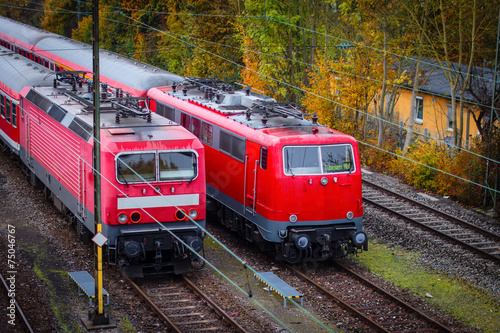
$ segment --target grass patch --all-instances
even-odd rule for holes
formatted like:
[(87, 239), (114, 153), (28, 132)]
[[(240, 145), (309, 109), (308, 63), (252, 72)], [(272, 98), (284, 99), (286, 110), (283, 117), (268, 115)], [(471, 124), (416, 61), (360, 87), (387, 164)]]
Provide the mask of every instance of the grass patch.
[(60, 297), (61, 287), (67, 279), (65, 271), (56, 270), (51, 261), (47, 259), (49, 256), (45, 247), (32, 244), (28, 245), (22, 244), (23, 249), (27, 251), (33, 259), (33, 271), (38, 278), (45, 283), (47, 292), (50, 294), (50, 303), (51, 309), (58, 321), (59, 326), (62, 332), (66, 333), (67, 332), (84, 332), (73, 319), (64, 299)]
[(124, 314), (118, 313), (117, 316), (119, 317), (120, 321), (119, 328), (119, 332), (126, 333), (136, 333), (137, 331), (134, 326)]
[(423, 297), (428, 293), (433, 296), (427, 300), (437, 308), (457, 318), (466, 324), (486, 332), (498, 333), (500, 325), (500, 301), (466, 281), (451, 277), (443, 273), (436, 272), (416, 264), (416, 258), (418, 254), (403, 251), (403, 250), (374, 242), (370, 243), (370, 251), (364, 253), (358, 257), (359, 263), (377, 275), (393, 283), (401, 289), (411, 291), (418, 295)]

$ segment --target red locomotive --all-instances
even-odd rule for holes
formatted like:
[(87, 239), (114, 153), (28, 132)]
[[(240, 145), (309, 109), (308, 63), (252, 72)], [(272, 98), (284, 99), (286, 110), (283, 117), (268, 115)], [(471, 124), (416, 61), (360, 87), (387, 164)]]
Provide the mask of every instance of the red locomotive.
[[(181, 78), (147, 65), (137, 63), (119, 56), (101, 51), (101, 58), (106, 64), (101, 66), (103, 81), (135, 96), (150, 96), (152, 110), (184, 126), (200, 139), (205, 147), (208, 207), (223, 223), (263, 249), (275, 252), (278, 258), (292, 263), (311, 260), (315, 261), (341, 257), (367, 248), (367, 236), (362, 230), (363, 210), (361, 194), (361, 171), (356, 139), (318, 124), (315, 116), (307, 120), (303, 111), (293, 104), (279, 103), (268, 97), (246, 90), (234, 91), (228, 85), (213, 79), (188, 78), (186, 82)], [(66, 38), (43, 35), (38, 29), (20, 34), (10, 34), (7, 23), (2, 30), (0, 23), (0, 42), (25, 43), (22, 52), (58, 69), (88, 70), (91, 65), (90, 47)], [(146, 71), (138, 76), (124, 75), (137, 70), (138, 66)], [(177, 83), (173, 85), (163, 83), (169, 80)]]
[(213, 213), (229, 228), (240, 233), (248, 240), (258, 245), (261, 249), (275, 252), (278, 259), (293, 263), (304, 261), (317, 261), (341, 257), (367, 248), (367, 236), (362, 230), (363, 208), (361, 193), (361, 170), (357, 143), (354, 138), (319, 125), (315, 114), (308, 121), (303, 111), (295, 104), (279, 103), (268, 97), (252, 92), (248, 89), (233, 91), (231, 86), (214, 79), (187, 78), (184, 84), (151, 89), (148, 94), (156, 112), (186, 127), (201, 140), (205, 147), (208, 204), (206, 209)]
[[(144, 99), (110, 96), (106, 89), (102, 94), (101, 115), (102, 226), (103, 233), (108, 238), (107, 253), (109, 263), (119, 265), (124, 272), (132, 276), (170, 272), (181, 274), (186, 272), (192, 262), (199, 262), (199, 257), (192, 252), (201, 250), (206, 211), (204, 148), (196, 137), (181, 126), (150, 111)], [(1, 47), (0, 80), (0, 136), (4, 144), (19, 156), (31, 181), (51, 198), (60, 211), (69, 216), (76, 225), (81, 237), (87, 239), (94, 230), (94, 212), (92, 155), (93, 103), (87, 99), (89, 90), (79, 72), (61, 72), (50, 75), (46, 69)]]

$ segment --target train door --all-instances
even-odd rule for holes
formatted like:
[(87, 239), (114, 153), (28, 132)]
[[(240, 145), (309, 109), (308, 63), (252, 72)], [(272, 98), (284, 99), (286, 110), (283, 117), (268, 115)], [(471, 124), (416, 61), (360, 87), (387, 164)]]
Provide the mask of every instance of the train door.
[(258, 197), (258, 181), (257, 181), (259, 174), (260, 153), (261, 149), (260, 145), (250, 141), (247, 141), (246, 153), (245, 158), (245, 172), (244, 195), (244, 214), (250, 216), (256, 215), (256, 205)]

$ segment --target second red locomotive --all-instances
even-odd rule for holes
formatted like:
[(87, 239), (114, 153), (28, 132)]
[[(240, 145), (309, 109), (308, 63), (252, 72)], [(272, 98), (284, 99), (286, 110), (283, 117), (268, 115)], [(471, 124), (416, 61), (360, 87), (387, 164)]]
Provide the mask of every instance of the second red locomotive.
[(268, 97), (253, 92), (249, 89), (235, 91), (228, 85), (214, 79), (187, 78), (184, 83), (170, 87), (151, 89), (149, 94), (156, 112), (184, 126), (197, 136), (205, 146), (206, 158), (207, 195), (210, 199), (207, 207), (229, 228), (240, 233), (248, 240), (258, 245), (261, 249), (273, 251), (278, 259), (293, 263), (305, 261), (317, 261), (341, 257), (367, 248), (367, 236), (362, 230), (363, 208), (361, 196), (361, 170), (356, 139), (318, 124), (314, 114), (309, 121), (304, 118), (305, 114), (297, 105), (289, 103), (279, 103)]

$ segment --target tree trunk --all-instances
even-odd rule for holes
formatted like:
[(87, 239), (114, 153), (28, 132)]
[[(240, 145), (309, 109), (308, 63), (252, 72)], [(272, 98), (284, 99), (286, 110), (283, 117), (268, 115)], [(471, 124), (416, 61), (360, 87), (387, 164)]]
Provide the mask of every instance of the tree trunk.
[(385, 138), (385, 134), (384, 132), (385, 128), (384, 123), (384, 115), (385, 103), (387, 72), (387, 43), (388, 45), (387, 36), (387, 31), (384, 27), (384, 43), (383, 66), (383, 81), (382, 85), (380, 102), (379, 109), (378, 130), (379, 130), (378, 134), (377, 147), (381, 148)]
[(415, 115), (416, 105), (416, 100), (419, 84), (418, 84), (421, 71), (421, 60), (419, 56), (417, 63), (413, 83), (413, 87), (411, 99), (411, 104), (406, 136), (403, 148), (403, 154), (406, 154), (411, 143), (413, 131)]

